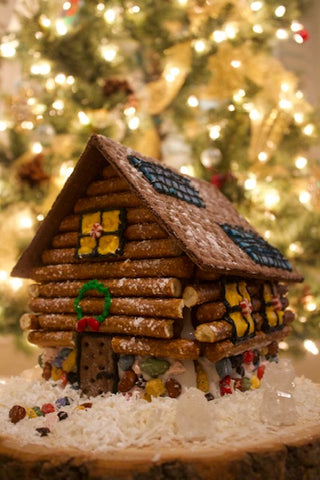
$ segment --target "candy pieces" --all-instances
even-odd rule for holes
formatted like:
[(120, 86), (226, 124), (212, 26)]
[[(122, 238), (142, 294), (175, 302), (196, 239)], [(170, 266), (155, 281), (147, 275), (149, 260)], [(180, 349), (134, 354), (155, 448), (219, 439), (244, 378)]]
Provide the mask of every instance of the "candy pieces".
[(73, 400), (70, 398), (66, 396), (61, 398), (60, 398), (56, 400), (55, 404), (58, 409), (60, 408), (71, 404)]
[(118, 363), (120, 369), (124, 371), (130, 370), (133, 365), (135, 360), (135, 356), (133, 355), (123, 355), (121, 356), (120, 357)]
[(196, 376), (197, 388), (203, 392), (206, 393), (208, 392), (210, 388), (209, 381), (208, 377), (203, 367), (200, 362), (195, 361), (194, 363), (196, 374)]
[(178, 404), (176, 410), (176, 422), (178, 434), (183, 436), (187, 440), (202, 440), (210, 434), (209, 429), (212, 420), (211, 416), (210, 403), (199, 389), (195, 388), (190, 388), (177, 399)]
[(10, 409), (9, 413), (9, 417), (11, 422), (15, 424), (17, 423), (21, 420), (26, 416), (26, 409), (23, 407), (19, 405), (15, 405)]
[(226, 376), (231, 375), (232, 369), (232, 364), (230, 359), (228, 358), (223, 358), (215, 364), (217, 372), (220, 378), (224, 378)]
[(40, 437), (48, 436), (49, 432), (50, 434), (50, 429), (46, 427), (39, 427), (41, 428), (36, 428), (36, 430), (40, 435)]
[(118, 384), (118, 391), (124, 393), (129, 391), (135, 384), (137, 380), (137, 374), (132, 370), (126, 370), (123, 375)]
[(46, 415), (55, 411), (55, 408), (53, 404), (49, 403), (46, 403), (42, 405), (41, 409), (44, 415)]
[(166, 393), (166, 389), (161, 379), (159, 378), (149, 380), (146, 384), (145, 388), (146, 398), (147, 400), (152, 397), (157, 397), (165, 394)]
[(182, 389), (182, 388), (179, 382), (173, 378), (172, 377), (168, 379), (165, 384), (166, 390), (167, 388), (168, 396), (171, 398), (176, 398), (180, 396)]
[(64, 411), (59, 411), (57, 415), (60, 421), (65, 420), (67, 417), (68, 419), (68, 414)]
[(142, 362), (140, 366), (141, 370), (148, 375), (153, 378), (155, 378), (163, 374), (168, 370), (170, 366), (170, 362), (166, 360), (157, 358), (150, 357)]

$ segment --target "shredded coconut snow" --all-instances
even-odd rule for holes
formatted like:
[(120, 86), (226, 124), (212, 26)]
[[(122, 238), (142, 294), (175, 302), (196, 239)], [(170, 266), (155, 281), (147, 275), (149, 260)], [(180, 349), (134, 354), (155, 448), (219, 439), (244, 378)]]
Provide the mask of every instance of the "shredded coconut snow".
[[(85, 451), (104, 452), (132, 447), (157, 447), (184, 446), (191, 448), (221, 447), (228, 445), (229, 449), (236, 449), (241, 445), (254, 445), (258, 442), (279, 439), (283, 435), (294, 435), (300, 429), (320, 423), (320, 387), (303, 377), (296, 378), (294, 396), (298, 414), (298, 419), (294, 425), (278, 427), (262, 422), (260, 416), (263, 394), (263, 388), (242, 393), (237, 391), (233, 394), (207, 402), (204, 409), (199, 409), (196, 402), (190, 405), (192, 415), (206, 415), (205, 423), (201, 418), (198, 422), (205, 426), (205, 431), (200, 440), (195, 436), (192, 440), (192, 434), (185, 435), (179, 425), (180, 420), (178, 409), (182, 396), (177, 399), (159, 397), (148, 402), (135, 395), (110, 394), (88, 399), (70, 387), (62, 388), (53, 382), (31, 381), (21, 377), (13, 377), (4, 384), (0, 384), (0, 436), (11, 437), (18, 444), (40, 444), (49, 447), (74, 447)], [(73, 400), (71, 404), (61, 408), (69, 416), (64, 420), (58, 421), (47, 437), (40, 437), (35, 428), (46, 427), (46, 417), (31, 418), (27, 416), (16, 424), (11, 423), (8, 415), (11, 407), (17, 405), (28, 407), (41, 406), (45, 403), (55, 404), (56, 399), (66, 396)], [(87, 401), (92, 402), (92, 408), (81, 409), (75, 408)]]

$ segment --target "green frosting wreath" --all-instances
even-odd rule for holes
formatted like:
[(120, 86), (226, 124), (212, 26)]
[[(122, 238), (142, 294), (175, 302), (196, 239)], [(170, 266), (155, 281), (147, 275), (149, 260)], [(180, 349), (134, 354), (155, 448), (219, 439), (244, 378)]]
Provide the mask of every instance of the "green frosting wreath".
[(112, 297), (108, 288), (103, 285), (102, 283), (95, 279), (93, 279), (84, 284), (80, 289), (78, 295), (74, 301), (74, 305), (78, 320), (83, 319), (83, 314), (82, 309), (80, 305), (80, 302), (85, 295), (89, 290), (96, 290), (100, 293), (104, 295), (104, 304), (102, 313), (98, 316), (93, 317), (101, 324), (109, 314), (110, 306), (111, 308)]

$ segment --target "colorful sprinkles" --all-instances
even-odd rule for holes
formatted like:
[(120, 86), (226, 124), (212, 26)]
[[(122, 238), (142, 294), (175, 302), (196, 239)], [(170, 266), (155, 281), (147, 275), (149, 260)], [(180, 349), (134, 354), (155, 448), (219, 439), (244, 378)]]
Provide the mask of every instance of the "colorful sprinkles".
[(131, 155), (127, 157), (129, 161), (136, 169), (140, 171), (158, 193), (162, 193), (176, 198), (201, 208), (205, 208), (205, 204), (198, 193), (191, 184), (190, 179), (173, 172), (168, 168), (145, 161), (135, 156)]

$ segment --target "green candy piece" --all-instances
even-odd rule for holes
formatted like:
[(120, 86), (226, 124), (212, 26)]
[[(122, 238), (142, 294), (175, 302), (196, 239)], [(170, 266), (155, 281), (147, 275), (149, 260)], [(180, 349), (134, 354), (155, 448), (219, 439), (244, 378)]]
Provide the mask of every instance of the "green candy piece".
[(243, 387), (245, 391), (250, 390), (251, 386), (251, 380), (247, 377), (243, 377), (242, 382)]
[(154, 378), (155, 378), (163, 374), (168, 370), (170, 366), (170, 362), (166, 360), (162, 359), (154, 358), (150, 357), (142, 362), (140, 365), (141, 370), (148, 375)]
[(36, 413), (37, 416), (44, 416), (44, 414), (40, 407), (39, 406), (35, 406), (33, 408), (32, 406), (32, 410)]

